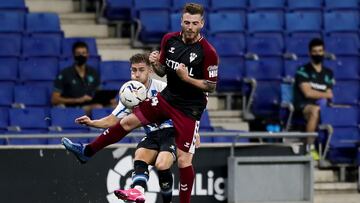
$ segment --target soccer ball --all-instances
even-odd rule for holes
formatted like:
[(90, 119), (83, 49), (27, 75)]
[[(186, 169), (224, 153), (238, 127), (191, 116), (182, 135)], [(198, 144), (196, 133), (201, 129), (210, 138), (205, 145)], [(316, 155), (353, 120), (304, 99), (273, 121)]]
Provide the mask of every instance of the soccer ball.
[(122, 86), (120, 89), (119, 94), (120, 100), (125, 107), (128, 108), (132, 108), (137, 105), (142, 101), (146, 99), (147, 95), (147, 91), (145, 86), (141, 83), (137, 81), (131, 80), (122, 85)]

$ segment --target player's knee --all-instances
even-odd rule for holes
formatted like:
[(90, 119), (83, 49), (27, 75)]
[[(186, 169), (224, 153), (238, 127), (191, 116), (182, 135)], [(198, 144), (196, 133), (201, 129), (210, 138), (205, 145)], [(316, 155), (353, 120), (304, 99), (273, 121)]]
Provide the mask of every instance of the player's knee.
[(178, 156), (178, 167), (180, 168), (184, 168), (189, 166), (192, 165), (192, 161), (191, 157), (185, 155), (182, 155)]
[(163, 160), (159, 161), (158, 160), (155, 164), (156, 169), (159, 170), (166, 170), (170, 168), (171, 166), (172, 165), (167, 162), (169, 161)]
[(309, 117), (314, 118), (315, 118), (319, 117), (320, 109), (320, 107), (318, 106), (314, 106), (310, 109), (309, 113)]
[(122, 119), (121, 118), (120, 124), (126, 131), (130, 131), (137, 127), (137, 125), (135, 121), (130, 117), (126, 117)]

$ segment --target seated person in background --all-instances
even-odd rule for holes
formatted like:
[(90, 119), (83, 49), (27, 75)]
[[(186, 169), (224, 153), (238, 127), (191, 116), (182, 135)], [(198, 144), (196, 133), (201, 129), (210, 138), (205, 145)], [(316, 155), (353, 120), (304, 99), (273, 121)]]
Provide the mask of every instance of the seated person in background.
[[(306, 125), (306, 132), (315, 132), (319, 121), (320, 113), (320, 107), (326, 104), (328, 100), (333, 98), (332, 88), (335, 82), (333, 77), (333, 73), (330, 69), (323, 66), (324, 52), (324, 43), (321, 39), (315, 38), (310, 41), (309, 46), (309, 53), (312, 60), (307, 64), (300, 66), (297, 71), (295, 76), (294, 95), (294, 101), (295, 109), (302, 112), (307, 122)], [(307, 150), (312, 152), (314, 159), (316, 159), (316, 152), (314, 146), (314, 139), (307, 139)]]
[(63, 70), (61, 72), (57, 77), (54, 82), (54, 89), (52, 95), (51, 101), (53, 105), (63, 105), (69, 107), (83, 107), (85, 111), (89, 112), (92, 109), (102, 107), (98, 104), (89, 104), (93, 96), (100, 85), (100, 79), (99, 75), (95, 69), (91, 67), (86, 64), (88, 57), (88, 47), (86, 43), (82, 42), (76, 42), (73, 46), (72, 50), (74, 57), (74, 65)]

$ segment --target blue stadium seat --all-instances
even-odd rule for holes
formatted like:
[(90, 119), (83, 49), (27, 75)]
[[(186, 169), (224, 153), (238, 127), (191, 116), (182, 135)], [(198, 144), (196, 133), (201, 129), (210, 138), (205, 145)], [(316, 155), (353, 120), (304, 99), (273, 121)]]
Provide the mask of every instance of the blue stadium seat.
[(14, 102), (17, 104), (21, 104), (25, 106), (25, 107), (34, 106), (41, 106), (45, 107), (50, 105), (50, 100), (49, 102), (50, 95), (47, 88), (45, 87), (44, 87), (26, 85), (24, 86), (15, 86), (14, 91)]
[(216, 12), (221, 11), (236, 11), (243, 10), (247, 9), (247, 0), (233, 0), (229, 1), (219, 0), (211, 0), (211, 10)]
[(210, 137), (201, 136), (201, 131), (208, 131), (206, 132), (212, 131), (214, 130), (211, 124), (208, 111), (205, 109), (201, 117), (199, 130), (200, 132), (200, 139), (202, 143), (212, 143), (214, 138)]
[(352, 105), (354, 106), (359, 104), (360, 94), (360, 84), (358, 80), (348, 80), (346, 81), (336, 81), (336, 84), (334, 85), (333, 92), (334, 96), (333, 101), (335, 104), (339, 104)]
[(173, 10), (173, 11), (177, 12), (182, 11), (183, 8), (186, 3), (196, 3), (201, 4), (204, 8), (205, 10), (209, 10), (210, 6), (210, 4), (209, 0), (172, 0)]
[(282, 55), (284, 51), (284, 40), (282, 34), (276, 33), (256, 33), (254, 34), (249, 34), (246, 41), (247, 43), (247, 52), (250, 53), (254, 53), (260, 55)]
[(107, 19), (112, 20), (130, 20), (131, 16), (131, 10), (133, 1), (131, 0), (120, 0), (122, 1), (116, 0), (106, 0), (104, 15)]
[(21, 54), (21, 36), (18, 34), (4, 34), (0, 33), (0, 45), (1, 43), (0, 52), (0, 56), (12, 56), (19, 57)]
[(358, 11), (335, 11), (333, 12), (328, 12), (324, 14), (324, 24), (325, 32), (357, 32), (359, 28), (359, 15)]
[(287, 78), (294, 78), (297, 70), (298, 68), (299, 67), (307, 63), (309, 63), (309, 57), (305, 56), (307, 57), (297, 57), (297, 60), (284, 60), (284, 77)]
[(10, 107), (12, 105), (13, 101), (13, 93), (14, 85), (10, 84), (4, 84), (0, 83), (0, 106)]
[(348, 9), (355, 10), (359, 9), (359, 1), (357, 0), (344, 0), (340, 1), (334, 0), (324, 0), (325, 2), (325, 9), (328, 10), (339, 10)]
[(321, 123), (326, 124), (331, 124), (337, 127), (354, 127), (358, 125), (358, 113), (359, 113), (357, 108), (323, 108), (321, 111)]
[(326, 46), (326, 50), (331, 53), (342, 55), (349, 55), (347, 54), (353, 55), (357, 55), (359, 52), (360, 43), (358, 34), (356, 33), (332, 33), (334, 34), (328, 35), (325, 38)]
[(286, 13), (286, 31), (290, 33), (295, 32), (320, 32), (322, 28), (322, 13), (318, 11), (298, 11), (296, 12)]
[(28, 10), (25, 4), (25, 0), (13, 0), (9, 1), (5, 0), (6, 1), (0, 1), (0, 10), (5, 11), (3, 10), (10, 11), (19, 11), (24, 12), (24, 13), (28, 11)]
[(300, 0), (302, 1), (296, 0), (287, 0), (288, 8), (290, 10), (321, 10), (323, 6), (322, 5), (322, 0)]
[(249, 0), (249, 3), (250, 9), (254, 10), (265, 9), (283, 9), (285, 6), (285, 0), (253, 0)]
[(0, 24), (3, 26), (0, 26), (0, 33), (6, 32), (17, 33), (21, 33), (24, 31), (25, 25), (24, 15), (23, 13), (13, 12), (0, 12)]
[(130, 70), (130, 66), (129, 62), (125, 61), (105, 61), (100, 63), (100, 70), (101, 80), (105, 89), (114, 89), (118, 90), (124, 82), (130, 80), (130, 74), (131, 74)]
[[(25, 134), (32, 133), (30, 134), (48, 133), (48, 122), (45, 117), (48, 117), (48, 113), (46, 109), (42, 108), (28, 108), (24, 109), (9, 109), (9, 121), (10, 129), (9, 134)], [(43, 144), (41, 145), (47, 144), (47, 138), (12, 138), (8, 140), (8, 144), (15, 145), (26, 145)]]
[(92, 119), (98, 119), (103, 118), (111, 114), (113, 110), (112, 108), (101, 108), (97, 109), (93, 109), (91, 113), (92, 114), (91, 118), (92, 116)]
[(349, 80), (347, 79), (354, 80), (359, 79), (359, 69), (360, 65), (359, 61), (359, 57), (356, 55), (350, 56), (352, 55), (344, 56), (340, 55), (338, 56), (337, 56), (336, 60), (325, 61), (325, 65), (332, 69), (336, 80)]
[(336, 127), (338, 128), (334, 128), (334, 130), (332, 138), (330, 142), (330, 147), (329, 151), (327, 155), (327, 158), (331, 163), (336, 164), (354, 164), (358, 158), (357, 159), (357, 154), (358, 152), (356, 143), (357, 143), (360, 138), (360, 135), (359, 128), (355, 127)]
[[(61, 59), (59, 62), (59, 71), (63, 70), (64, 69), (73, 65), (74, 65), (74, 58), (72, 57), (68, 57)], [(87, 65), (88, 65), (99, 71), (100, 73), (99, 68), (101, 59), (100, 56), (90, 56), (87, 61)]]
[(62, 55), (65, 57), (72, 57), (73, 55), (73, 53), (72, 48), (75, 43), (81, 41), (86, 43), (88, 47), (89, 55), (92, 56), (97, 56), (99, 55), (97, 49), (96, 39), (91, 37), (73, 37), (69, 38), (64, 38), (62, 44)]
[(59, 57), (61, 52), (61, 38), (50, 36), (46, 36), (42, 35), (44, 36), (39, 36), (25, 37), (23, 40), (23, 56), (28, 57), (38, 56), (41, 57), (49, 57), (47, 56)]
[(244, 61), (243, 57), (220, 57), (219, 73), (218, 78), (219, 78), (218, 82), (217, 89), (219, 92), (230, 91), (237, 91), (241, 90), (242, 78), (243, 80)]
[(0, 81), (10, 81), (14, 82), (17, 80), (18, 74), (18, 59), (15, 57), (0, 57), (0, 73), (1, 71), (0, 77)]
[(61, 33), (60, 22), (60, 20), (59, 16), (55, 13), (28, 13), (26, 16), (26, 31), (29, 33)]
[[(0, 134), (3, 133), (5, 133), (7, 130), (8, 124), (9, 126), (9, 121), (8, 108), (0, 108)], [(3, 144), (5, 144), (5, 140), (0, 139), (0, 145)]]
[(35, 58), (28, 58), (20, 61), (19, 64), (19, 78), (23, 81), (53, 81), (55, 78), (58, 72), (58, 60), (55, 58), (37, 58), (33, 57)]
[(270, 115), (275, 116), (278, 114), (280, 105), (281, 85), (280, 86), (281, 81), (277, 80), (274, 80), (270, 81), (258, 81), (257, 84), (257, 88), (253, 99), (252, 110), (253, 111), (255, 115)]
[(308, 45), (312, 38), (321, 38), (321, 34), (319, 33), (293, 33), (291, 34), (286, 36), (285, 40), (286, 50), (287, 53), (293, 53), (299, 56), (308, 56), (309, 51), (308, 49)]
[(259, 60), (246, 60), (245, 63), (245, 77), (249, 78), (253, 78), (257, 80), (279, 80), (282, 78), (283, 72), (283, 60), (281, 56), (277, 57), (273, 56), (269, 57), (265, 56), (267, 57), (260, 57)]
[(245, 30), (245, 25), (243, 21), (244, 18), (242, 17), (240, 13), (228, 12), (219, 12), (217, 13), (210, 13), (209, 16), (209, 31), (214, 34), (214, 33), (233, 32), (244, 32)]
[(53, 108), (50, 110), (51, 120), (51, 124), (52, 128), (57, 128), (56, 132), (57, 131), (65, 133), (68, 133), (73, 132), (73, 133), (77, 132), (81, 133), (82, 132), (87, 132), (89, 131), (88, 127), (85, 127), (81, 125), (75, 123), (75, 119), (81, 116), (85, 115), (85, 111), (83, 109), (79, 108)]
[(140, 10), (147, 10), (166, 9), (170, 9), (171, 7), (171, 0), (159, 0), (155, 1), (150, 4), (149, 4), (147, 0), (137, 0), (135, 1), (134, 2), (134, 9), (139, 11)]
[[(331, 138), (330, 137), (329, 151), (327, 155), (327, 159), (334, 163), (344, 163), (353, 164), (356, 158), (357, 150), (357, 144), (360, 138), (360, 135), (358, 125), (359, 120), (358, 115), (358, 108), (323, 108), (321, 111), (321, 124), (330, 124), (333, 128), (333, 134)], [(321, 142), (324, 143), (324, 139), (321, 139)]]
[(139, 13), (138, 17), (141, 23), (141, 30), (139, 38), (142, 42), (149, 43), (156, 43), (160, 42), (163, 35), (169, 31), (170, 27), (170, 15), (169, 11), (164, 9), (159, 9), (161, 10), (143, 10)]
[[(48, 113), (46, 109), (44, 108), (28, 108), (22, 109), (16, 108), (13, 108), (9, 109), (9, 121), (10, 126), (15, 127), (19, 127), (20, 133), (44, 133), (48, 132), (48, 125), (46, 117), (48, 117)], [(47, 142), (45, 138), (43, 143)]]
[(247, 19), (248, 31), (252, 33), (255, 32), (282, 32), (284, 28), (284, 25), (283, 12), (265, 11), (258, 11), (260, 12), (248, 13), (247, 15)]
[(170, 16), (170, 30), (168, 31), (172, 32), (176, 32), (181, 31), (181, 24), (180, 26), (181, 20), (181, 15), (183, 14), (179, 13), (171, 13)]
[(204, 111), (201, 118), (200, 123), (200, 131), (212, 131), (213, 129), (212, 125), (211, 124), (210, 117), (209, 119), (209, 114), (207, 110), (204, 110)]
[(218, 55), (221, 56), (240, 56), (244, 55), (246, 46), (245, 45), (245, 38), (244, 34), (240, 33), (220, 33), (209, 37), (209, 40), (216, 50)]

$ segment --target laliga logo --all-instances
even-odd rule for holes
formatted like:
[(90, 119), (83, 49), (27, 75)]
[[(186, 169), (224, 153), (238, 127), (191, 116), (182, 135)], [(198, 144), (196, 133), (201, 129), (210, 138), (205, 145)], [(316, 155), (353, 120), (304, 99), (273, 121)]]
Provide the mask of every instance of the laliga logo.
[[(129, 189), (132, 183), (131, 177), (133, 169), (133, 159), (132, 155), (123, 156), (127, 150), (127, 148), (119, 148), (113, 152), (113, 158), (121, 158), (118, 162), (113, 169), (109, 169), (107, 177), (107, 188), (108, 192), (107, 199), (109, 203), (125, 203), (116, 197), (113, 192), (118, 189)], [(215, 177), (215, 174), (211, 169), (203, 174), (198, 172), (195, 176), (195, 179), (192, 191), (192, 196), (212, 196), (218, 201), (223, 201), (226, 199), (225, 186), (226, 180), (222, 177)], [(148, 190), (145, 194), (146, 203), (156, 203), (158, 192), (159, 194), (160, 190), (157, 174), (153, 167), (149, 167), (149, 181), (147, 182)], [(182, 187), (178, 184), (173, 184), (173, 196), (178, 196), (181, 189), (186, 189), (186, 186)]]
[[(114, 168), (108, 171), (107, 182), (107, 188), (108, 192), (107, 199), (109, 203), (121, 203), (125, 201), (120, 200), (115, 196), (113, 192), (118, 189), (128, 189), (132, 183), (131, 175), (133, 168), (133, 157), (130, 155), (128, 155), (119, 160), (119, 161)], [(156, 203), (157, 198), (157, 194), (160, 190), (157, 174), (151, 167), (149, 170), (150, 174), (150, 178), (147, 184), (148, 186), (148, 190), (145, 194), (146, 200), (147, 203)]]

